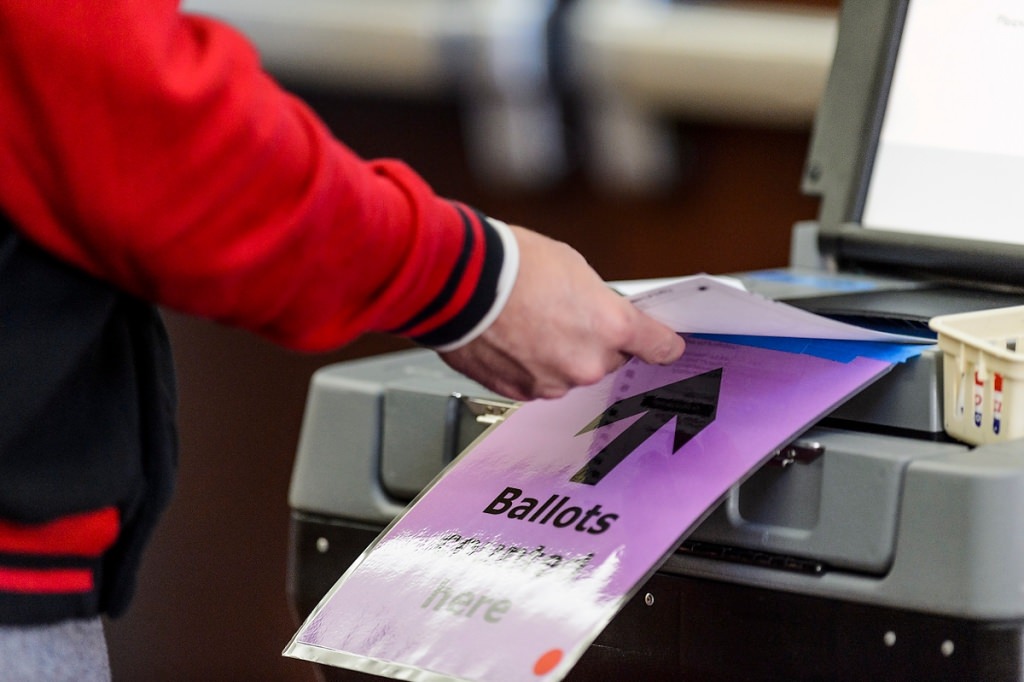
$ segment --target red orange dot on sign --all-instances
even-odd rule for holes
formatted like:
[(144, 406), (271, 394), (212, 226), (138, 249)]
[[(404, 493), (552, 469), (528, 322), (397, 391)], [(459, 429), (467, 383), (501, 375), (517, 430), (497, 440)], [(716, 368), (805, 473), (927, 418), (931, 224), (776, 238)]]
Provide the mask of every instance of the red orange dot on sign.
[(552, 649), (543, 654), (535, 663), (533, 669), (534, 674), (539, 676), (544, 675), (550, 672), (559, 664), (563, 657), (563, 652), (559, 649)]

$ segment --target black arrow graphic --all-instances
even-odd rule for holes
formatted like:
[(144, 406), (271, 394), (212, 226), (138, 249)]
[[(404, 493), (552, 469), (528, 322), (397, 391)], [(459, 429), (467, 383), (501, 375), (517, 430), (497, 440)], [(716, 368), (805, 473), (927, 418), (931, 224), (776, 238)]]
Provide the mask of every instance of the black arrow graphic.
[(595, 485), (658, 430), (672, 419), (676, 420), (673, 455), (697, 434), (713, 422), (716, 416), (723, 368), (719, 368), (708, 372), (634, 396), (617, 401), (580, 431), (578, 435), (644, 412), (640, 418), (598, 452), (570, 479), (574, 482)]

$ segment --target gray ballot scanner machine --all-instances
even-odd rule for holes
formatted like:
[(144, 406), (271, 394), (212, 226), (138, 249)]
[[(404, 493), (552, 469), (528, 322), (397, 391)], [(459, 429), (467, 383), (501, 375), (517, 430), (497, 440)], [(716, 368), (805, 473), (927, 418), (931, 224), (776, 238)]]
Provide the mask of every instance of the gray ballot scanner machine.
[[(1024, 440), (972, 446), (949, 437), (944, 428), (942, 355), (929, 350), (846, 402), (732, 491), (604, 630), (569, 676), (579, 680), (1018, 680), (1024, 678)], [(818, 220), (795, 226), (790, 268), (738, 275), (749, 289), (822, 314), (888, 330), (926, 334), (933, 315), (1024, 305), (1024, 4), (994, 0), (849, 0), (842, 9), (836, 55), (812, 138), (802, 189), (822, 198)], [(325, 367), (313, 377), (290, 493), (293, 519), (288, 593), (299, 616), (304, 617), (384, 527), (455, 455), (503, 413), (509, 403), (447, 369), (430, 351), (415, 350)], [(360, 679), (361, 674), (322, 668), (325, 679)]]

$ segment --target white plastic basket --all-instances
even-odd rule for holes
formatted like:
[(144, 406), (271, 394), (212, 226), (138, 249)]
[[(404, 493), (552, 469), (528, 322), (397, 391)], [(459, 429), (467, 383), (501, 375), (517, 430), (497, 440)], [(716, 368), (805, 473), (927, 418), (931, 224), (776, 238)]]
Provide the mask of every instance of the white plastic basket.
[(935, 317), (930, 322), (931, 329), (937, 332), (939, 346), (943, 353), (944, 393), (944, 426), (948, 435), (968, 443), (979, 444), (1008, 440), (1024, 436), (1024, 306), (1011, 307)]

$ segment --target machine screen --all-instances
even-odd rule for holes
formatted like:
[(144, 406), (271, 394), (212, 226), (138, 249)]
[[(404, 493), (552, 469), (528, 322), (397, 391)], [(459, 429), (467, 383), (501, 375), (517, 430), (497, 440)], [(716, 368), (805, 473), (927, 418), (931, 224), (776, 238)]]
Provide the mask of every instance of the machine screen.
[(1024, 245), (1024, 3), (1019, 0), (913, 0), (909, 5), (861, 221), (868, 228)]

